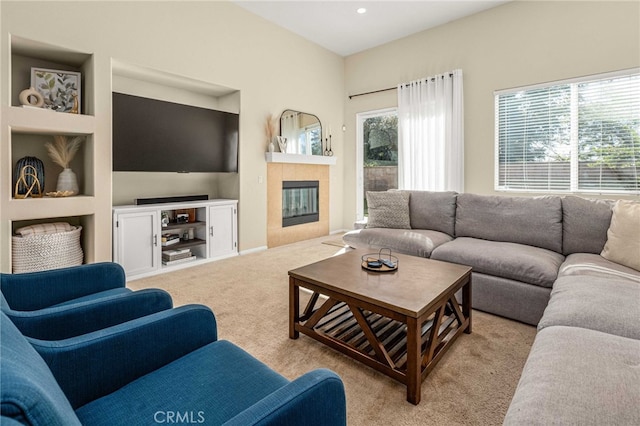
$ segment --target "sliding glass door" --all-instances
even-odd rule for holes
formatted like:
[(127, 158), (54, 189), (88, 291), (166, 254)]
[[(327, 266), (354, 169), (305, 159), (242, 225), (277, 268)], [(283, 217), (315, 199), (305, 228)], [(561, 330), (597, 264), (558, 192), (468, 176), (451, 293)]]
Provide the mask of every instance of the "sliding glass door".
[(398, 188), (398, 120), (396, 108), (372, 111), (357, 114), (357, 210), (358, 220), (368, 215), (366, 196), (366, 191), (384, 191), (391, 189)]

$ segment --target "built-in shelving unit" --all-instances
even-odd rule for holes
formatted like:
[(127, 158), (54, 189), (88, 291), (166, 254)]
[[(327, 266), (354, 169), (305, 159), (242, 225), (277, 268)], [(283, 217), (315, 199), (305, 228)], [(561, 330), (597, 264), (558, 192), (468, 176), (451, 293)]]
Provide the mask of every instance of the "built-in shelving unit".
[[(94, 58), (91, 53), (74, 51), (66, 48), (10, 35), (9, 51), (10, 73), (5, 77), (9, 95), (8, 104), (2, 103), (2, 142), (1, 149), (2, 173), (0, 177), (0, 196), (2, 200), (2, 225), (0, 235), (0, 243), (3, 249), (0, 263), (2, 272), (11, 272), (11, 236), (17, 227), (29, 224), (63, 220), (83, 227), (82, 243), (86, 262), (92, 262), (95, 256), (95, 245), (99, 243), (95, 237), (96, 192), (95, 146), (97, 129), (94, 100)], [(25, 156), (35, 156), (44, 163), (44, 193), (56, 191), (57, 176), (63, 170), (49, 158), (45, 143), (53, 140), (53, 135), (84, 136), (83, 142), (70, 166), (77, 176), (80, 190), (78, 195), (69, 197), (48, 197), (19, 199), (14, 197), (14, 176), (16, 161)], [(31, 67), (36, 67), (81, 73), (80, 114), (66, 113), (20, 105), (19, 93), (31, 86)]]
[[(113, 259), (124, 267), (128, 279), (135, 279), (238, 255), (237, 234), (237, 200), (217, 199), (213, 200), (175, 203), (120, 206), (113, 208)], [(174, 262), (171, 257), (172, 253), (176, 257)], [(176, 238), (170, 239), (173, 234)], [(182, 219), (178, 215), (184, 215)]]

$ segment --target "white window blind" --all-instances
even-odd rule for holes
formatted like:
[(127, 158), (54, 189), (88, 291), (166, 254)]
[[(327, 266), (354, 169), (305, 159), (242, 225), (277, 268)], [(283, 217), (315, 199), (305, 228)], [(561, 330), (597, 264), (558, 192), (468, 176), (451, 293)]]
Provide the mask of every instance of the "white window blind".
[(538, 191), (627, 193), (640, 194), (640, 71), (635, 70), (625, 72), (498, 92), (495, 97), (496, 119), (496, 189), (510, 191)]

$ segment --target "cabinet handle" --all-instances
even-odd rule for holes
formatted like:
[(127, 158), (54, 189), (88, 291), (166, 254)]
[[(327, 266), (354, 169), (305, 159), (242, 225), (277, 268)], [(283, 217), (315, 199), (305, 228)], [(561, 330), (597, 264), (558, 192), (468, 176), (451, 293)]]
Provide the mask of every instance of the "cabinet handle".
[(153, 238), (153, 242), (154, 246), (158, 247), (156, 246), (158, 246), (157, 234), (154, 234)]
[(214, 237), (212, 236), (214, 235), (213, 233), (213, 226), (210, 226), (210, 236)]

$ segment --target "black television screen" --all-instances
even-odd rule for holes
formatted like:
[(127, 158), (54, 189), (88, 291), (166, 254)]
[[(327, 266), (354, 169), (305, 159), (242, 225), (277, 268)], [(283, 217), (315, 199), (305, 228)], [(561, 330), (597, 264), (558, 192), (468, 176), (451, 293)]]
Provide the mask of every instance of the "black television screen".
[(113, 171), (195, 172), (237, 172), (238, 168), (239, 118), (237, 114), (112, 92), (113, 128)]

